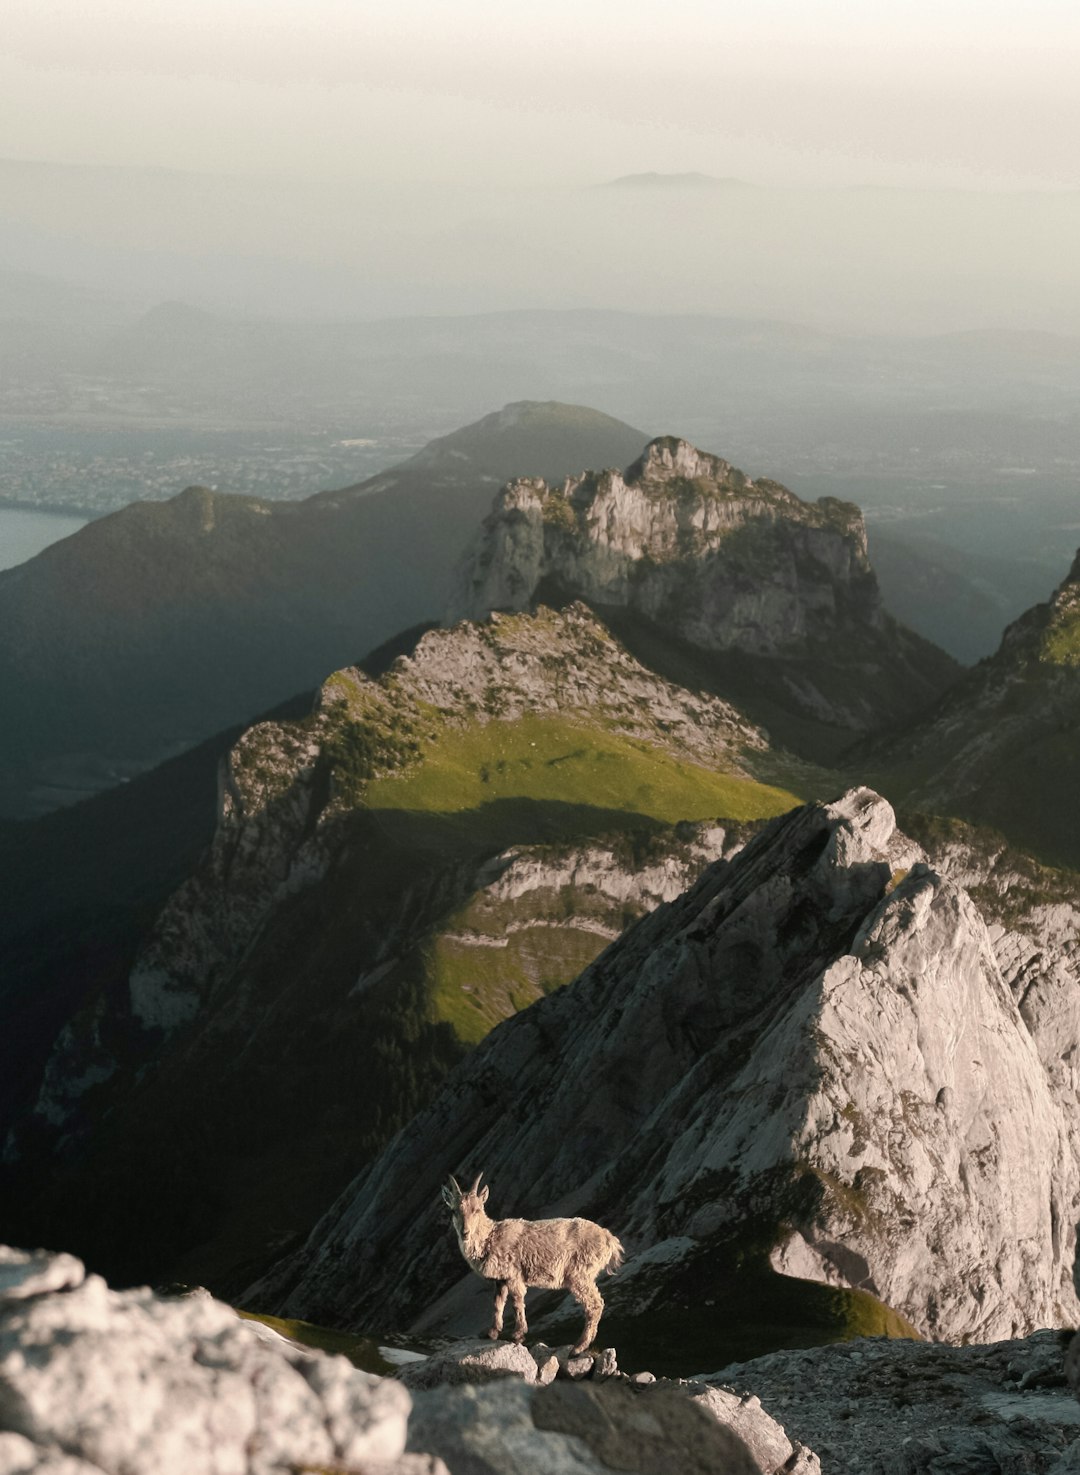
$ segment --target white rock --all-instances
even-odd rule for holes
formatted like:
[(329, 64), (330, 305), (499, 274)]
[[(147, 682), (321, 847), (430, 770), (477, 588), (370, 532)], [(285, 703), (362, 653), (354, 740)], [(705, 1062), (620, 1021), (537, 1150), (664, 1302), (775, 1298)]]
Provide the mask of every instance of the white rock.
[[(71, 1287), (0, 1302), (0, 1421), (41, 1451), (42, 1460), (59, 1447), (78, 1460), (65, 1475), (92, 1468), (114, 1475), (265, 1475), (311, 1465), (357, 1469), (367, 1461), (395, 1461), (404, 1449), (410, 1397), (398, 1384), (361, 1373), (343, 1358), (328, 1358), (270, 1345), (226, 1306), (204, 1298), (160, 1299), (147, 1290), (112, 1293), (96, 1275), (77, 1282), (70, 1257), (56, 1257), (55, 1284)], [(25, 1443), (8, 1450), (12, 1462), (26, 1454)], [(49, 1281), (48, 1266), (39, 1267), (39, 1285)]]
[(81, 1262), (69, 1254), (51, 1254), (41, 1250), (31, 1252), (0, 1245), (0, 1303), (16, 1301), (54, 1291), (71, 1289), (80, 1285), (85, 1278), (85, 1271)]

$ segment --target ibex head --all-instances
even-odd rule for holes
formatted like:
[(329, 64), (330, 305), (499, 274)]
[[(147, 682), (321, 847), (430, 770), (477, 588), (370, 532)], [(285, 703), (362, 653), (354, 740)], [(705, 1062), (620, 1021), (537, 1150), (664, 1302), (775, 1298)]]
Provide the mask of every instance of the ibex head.
[(463, 1190), (452, 1175), (442, 1190), (443, 1201), (451, 1211), (454, 1226), (460, 1238), (470, 1224), (478, 1217), (486, 1217), (484, 1207), (489, 1195), (489, 1186), (479, 1189), (483, 1174), (479, 1173), (468, 1191)]

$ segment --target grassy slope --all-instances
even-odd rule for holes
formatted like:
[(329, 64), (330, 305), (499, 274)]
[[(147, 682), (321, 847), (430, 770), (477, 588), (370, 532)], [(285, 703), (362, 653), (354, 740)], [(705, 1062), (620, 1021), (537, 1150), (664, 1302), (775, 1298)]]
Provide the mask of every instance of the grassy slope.
[(422, 811), (441, 814), (482, 813), (485, 806), (507, 800), (525, 800), (621, 811), (666, 823), (719, 816), (741, 820), (775, 816), (800, 802), (794, 794), (672, 756), (656, 745), (595, 726), (581, 718), (528, 716), (512, 721), (496, 721), (444, 733), (425, 751), (421, 765), (370, 783), (365, 800), (371, 809)]
[[(511, 722), (498, 720), (445, 731), (423, 751), (422, 761), (365, 785), (364, 802), (388, 835), (400, 832), (401, 821), (413, 822), (413, 836), (433, 849), (482, 849), (529, 841), (594, 837), (609, 830), (721, 817), (735, 821), (772, 817), (800, 802), (794, 794), (675, 757), (659, 747), (594, 725), (579, 717), (527, 716)], [(500, 1020), (576, 976), (606, 944), (603, 936), (593, 932), (542, 925), (509, 936), (506, 947), (470, 946), (445, 935), (434, 938), (425, 958), (432, 1022), (447, 1021), (461, 1041), (473, 1046)], [(466, 919), (449, 917), (447, 931)]]

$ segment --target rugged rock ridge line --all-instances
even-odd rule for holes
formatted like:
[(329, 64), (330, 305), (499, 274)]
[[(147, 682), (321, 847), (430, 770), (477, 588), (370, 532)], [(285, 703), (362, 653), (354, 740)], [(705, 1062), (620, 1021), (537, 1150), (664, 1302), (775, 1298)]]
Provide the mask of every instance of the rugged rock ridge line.
[(706, 1336), (731, 1304), (738, 1257), (768, 1254), (772, 1268), (878, 1296), (930, 1337), (987, 1339), (1075, 1318), (1078, 1308), (1070, 1279), (1079, 1193), (1075, 1047), (1060, 1060), (1062, 1040), (1077, 1037), (1075, 960), (1064, 949), (1034, 965), (1025, 916), (989, 928), (969, 893), (928, 864), (925, 851), (897, 830), (890, 805), (860, 789), (832, 805), (812, 805), (773, 822), (733, 860), (716, 863), (679, 901), (660, 908), (621, 938), (572, 985), (504, 1024), (451, 1076), (437, 1098), (345, 1193), (298, 1254), (259, 1289), (296, 1315), (455, 1330), (482, 1314), (437, 1204), (445, 1174), (487, 1172), (495, 1215), (583, 1214), (614, 1227), (629, 1249), (627, 1267), (608, 1287), (613, 1326), (677, 1307), (676, 1322)]
[(1036, 605), (1007, 628), (998, 651), (963, 677), (926, 721), (869, 751), (862, 766), (884, 786), (922, 807), (999, 827), (1017, 844), (1055, 863), (1080, 867), (1080, 843), (1075, 819), (1080, 798), (1080, 747), (1075, 738), (1080, 725), (1080, 552), (1068, 575), (1047, 603)]
[[(462, 570), (460, 589), (447, 618), (478, 618), (492, 610), (523, 610), (553, 593), (583, 599), (594, 605), (626, 609), (703, 651), (773, 658), (802, 657), (805, 667), (787, 679), (787, 701), (811, 715), (859, 731), (878, 725), (885, 712), (926, 703), (957, 671), (950, 659), (893, 621), (884, 610), (868, 554), (863, 516), (856, 506), (830, 497), (808, 504), (774, 480), (752, 480), (728, 463), (671, 436), (654, 440), (626, 471), (608, 470), (571, 476), (558, 485), (522, 477), (502, 489)], [(907, 685), (903, 697), (875, 690), (874, 670), (862, 669), (862, 683), (825, 677), (814, 661), (831, 671), (857, 659), (891, 665), (890, 680)]]

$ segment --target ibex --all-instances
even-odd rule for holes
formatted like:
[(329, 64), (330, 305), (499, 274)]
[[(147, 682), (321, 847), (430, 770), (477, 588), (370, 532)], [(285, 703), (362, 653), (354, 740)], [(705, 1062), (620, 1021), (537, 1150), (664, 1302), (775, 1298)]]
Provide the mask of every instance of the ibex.
[(465, 1193), (453, 1177), (441, 1192), (450, 1212), (463, 1257), (477, 1275), (498, 1282), (494, 1305), (494, 1320), (487, 1336), (496, 1341), (502, 1332), (504, 1309), (508, 1294), (513, 1298), (515, 1318), (514, 1341), (523, 1342), (528, 1330), (525, 1312), (526, 1287), (569, 1290), (585, 1311), (586, 1324), (573, 1352), (582, 1353), (594, 1340), (604, 1304), (595, 1282), (602, 1270), (612, 1274), (622, 1264), (622, 1245), (610, 1231), (582, 1218), (530, 1221), (519, 1219), (491, 1220), (484, 1211), (490, 1188), (479, 1189), (483, 1174), (478, 1174), (471, 1189)]

